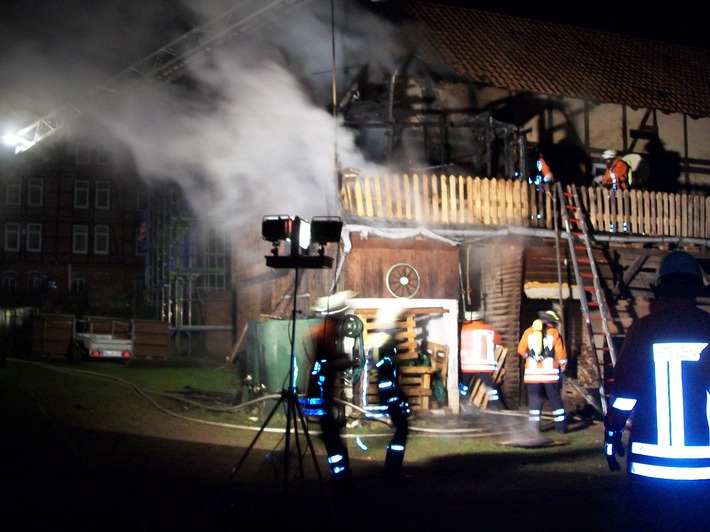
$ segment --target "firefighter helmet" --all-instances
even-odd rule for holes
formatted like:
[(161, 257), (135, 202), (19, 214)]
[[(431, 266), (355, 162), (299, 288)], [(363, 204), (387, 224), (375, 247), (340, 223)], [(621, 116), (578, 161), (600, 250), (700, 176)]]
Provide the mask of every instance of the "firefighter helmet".
[(673, 251), (665, 256), (660, 263), (657, 273), (654, 289), (657, 295), (666, 296), (689, 297), (697, 296), (704, 285), (704, 274), (697, 260), (689, 253), (682, 251)]
[(553, 310), (549, 310), (547, 311), (540, 311), (538, 314), (540, 320), (544, 323), (559, 323), (560, 319), (559, 315)]
[(345, 290), (331, 295), (318, 298), (312, 307), (312, 311), (323, 316), (330, 315), (342, 312), (348, 308), (346, 300), (355, 297), (357, 293), (349, 290)]
[(608, 160), (613, 159), (617, 156), (617, 152), (616, 151), (611, 149), (608, 149), (603, 152), (602, 157), (604, 160)]

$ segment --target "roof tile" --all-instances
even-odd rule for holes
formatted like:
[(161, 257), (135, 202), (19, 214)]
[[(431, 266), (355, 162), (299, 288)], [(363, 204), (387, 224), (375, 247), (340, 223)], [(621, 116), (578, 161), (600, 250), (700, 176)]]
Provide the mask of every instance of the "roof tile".
[(583, 98), (588, 100), (626, 105), (632, 108), (652, 108), (668, 113), (675, 112), (697, 117), (710, 117), (710, 50), (688, 47), (595, 30), (458, 7), (414, 1), (401, 3), (407, 13), (426, 25), (425, 36), (420, 26), (409, 35), (412, 44), (416, 44), (420, 58), (428, 62), (446, 65), (475, 82), (510, 90), (514, 93), (523, 92)]

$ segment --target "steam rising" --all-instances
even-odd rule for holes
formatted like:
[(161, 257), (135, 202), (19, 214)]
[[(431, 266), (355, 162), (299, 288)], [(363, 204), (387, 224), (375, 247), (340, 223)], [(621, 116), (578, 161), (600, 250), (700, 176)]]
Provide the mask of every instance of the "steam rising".
[[(399, 50), (388, 25), (348, 0), (335, 1), (335, 35), (331, 23), (331, 3), (318, 1), (288, 2), (241, 2), (246, 6), (266, 7), (292, 5), (286, 17), (272, 20), (266, 15), (259, 30), (243, 34), (214, 50), (208, 61), (191, 63), (186, 80), (168, 84), (151, 81), (116, 96), (111, 105), (97, 109), (99, 122), (130, 148), (142, 177), (149, 181), (176, 180), (183, 188), (194, 211), (220, 227), (237, 226), (273, 213), (299, 214), (306, 217), (337, 214), (337, 170), (355, 166), (366, 173), (382, 173), (359, 152), (354, 134), (342, 126), (328, 109), (333, 87), (333, 65), (338, 75), (336, 86), (341, 95), (361, 65), (369, 64), (370, 71), (383, 75), (394, 67)], [(118, 53), (128, 51), (120, 59), (138, 62), (140, 49), (147, 55), (186, 31), (188, 25), (199, 25), (240, 2), (219, 1), (179, 3), (169, 2), (129, 2), (119, 10), (107, 6), (112, 3), (69, 1), (64, 8), (88, 26), (55, 23), (70, 39), (48, 48), (49, 39), (24, 43), (10, 65), (38, 65), (39, 74), (22, 73), (24, 81), (43, 81), (36, 87), (50, 105), (58, 105), (60, 98), (78, 94), (78, 79), (90, 87), (118, 72)], [(160, 45), (147, 50), (158, 34), (166, 37)], [(60, 71), (65, 64), (73, 65), (65, 78)], [(45, 114), (55, 110), (48, 105)], [(32, 62), (35, 52), (40, 60)], [(104, 36), (95, 43), (90, 39)]]

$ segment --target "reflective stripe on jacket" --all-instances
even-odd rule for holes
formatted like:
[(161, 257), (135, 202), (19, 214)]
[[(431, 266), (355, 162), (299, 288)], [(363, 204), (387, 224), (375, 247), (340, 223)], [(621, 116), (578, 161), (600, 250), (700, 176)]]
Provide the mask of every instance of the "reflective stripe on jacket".
[(501, 344), (501, 340), (500, 336), (491, 326), (480, 320), (466, 322), (462, 325), (460, 343), (460, 355), (461, 371), (464, 373), (492, 373), (497, 367), (497, 362), (495, 358), (495, 346)]
[(554, 383), (560, 381), (560, 369), (564, 370), (567, 363), (567, 356), (563, 341), (558, 331), (553, 327), (547, 326), (542, 341), (544, 358), (540, 362), (527, 355), (531, 349), (538, 354), (540, 339), (535, 337), (540, 334), (531, 327), (526, 329), (522, 336), (517, 349), (518, 354), (526, 359), (524, 377), (524, 384), (541, 383)]

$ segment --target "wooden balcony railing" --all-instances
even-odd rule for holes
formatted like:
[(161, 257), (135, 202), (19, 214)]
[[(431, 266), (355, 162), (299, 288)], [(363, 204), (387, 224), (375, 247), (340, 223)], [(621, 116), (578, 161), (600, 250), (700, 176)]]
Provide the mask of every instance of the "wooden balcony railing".
[[(344, 181), (341, 192), (345, 215), (446, 225), (507, 226), (554, 229), (555, 224), (557, 192), (554, 185), (535, 186), (520, 181), (459, 176), (403, 174), (402, 175), (364, 176)], [(593, 231), (597, 232), (659, 237), (710, 238), (710, 198), (699, 195), (675, 194), (639, 190), (613, 191), (598, 187), (577, 187)]]

